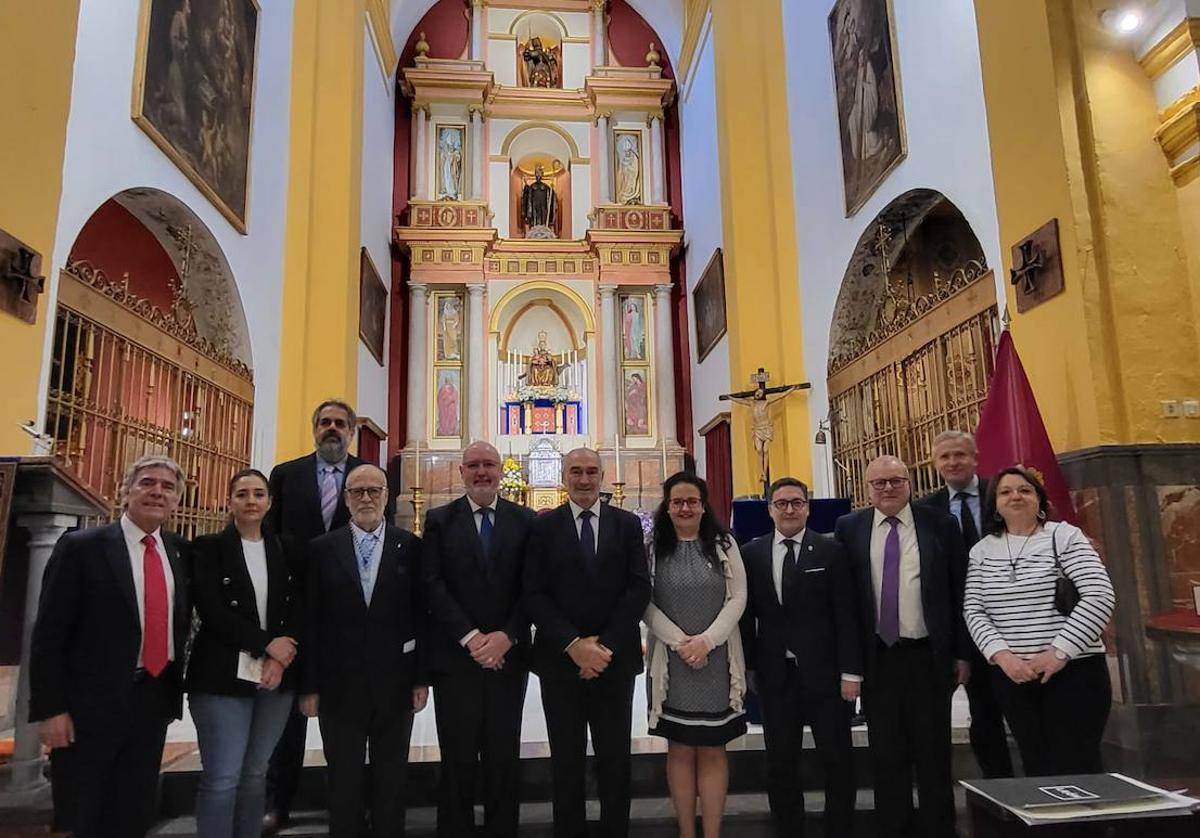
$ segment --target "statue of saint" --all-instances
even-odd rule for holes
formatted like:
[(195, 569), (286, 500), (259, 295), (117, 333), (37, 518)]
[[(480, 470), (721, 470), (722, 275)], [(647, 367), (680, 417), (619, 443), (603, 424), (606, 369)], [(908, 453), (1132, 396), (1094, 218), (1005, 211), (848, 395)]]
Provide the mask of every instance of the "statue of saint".
[(616, 199), (618, 204), (626, 205), (642, 203), (642, 184), (641, 161), (636, 137), (631, 134), (621, 134), (617, 144)]
[(556, 238), (554, 231), (558, 214), (557, 197), (553, 188), (544, 181), (545, 172), (543, 166), (539, 164), (535, 169), (535, 181), (526, 184), (522, 190), (520, 202), (521, 217), (526, 231), (526, 238)]
[(537, 344), (529, 357), (527, 371), (524, 377), (528, 385), (539, 387), (556, 387), (559, 367), (547, 345), (547, 335), (545, 331), (539, 332)]
[(529, 41), (522, 52), (527, 82), (529, 87), (550, 88), (555, 88), (559, 86), (558, 60), (553, 51), (544, 47), (540, 37), (534, 36)]

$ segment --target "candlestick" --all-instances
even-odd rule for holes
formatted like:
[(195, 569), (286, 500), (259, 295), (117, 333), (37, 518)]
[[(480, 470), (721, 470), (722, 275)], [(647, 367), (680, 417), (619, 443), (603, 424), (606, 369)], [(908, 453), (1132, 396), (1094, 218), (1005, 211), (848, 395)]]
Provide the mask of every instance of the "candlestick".
[(422, 510), (426, 504), (422, 487), (418, 486), (414, 486), (410, 488), (412, 496), (410, 502), (412, 506), (414, 515), (413, 533), (418, 536), (422, 536), (423, 528)]
[(625, 484), (620, 480), (612, 482), (613, 489), (611, 501), (612, 504), (618, 507), (622, 507), (625, 496), (623, 489)]

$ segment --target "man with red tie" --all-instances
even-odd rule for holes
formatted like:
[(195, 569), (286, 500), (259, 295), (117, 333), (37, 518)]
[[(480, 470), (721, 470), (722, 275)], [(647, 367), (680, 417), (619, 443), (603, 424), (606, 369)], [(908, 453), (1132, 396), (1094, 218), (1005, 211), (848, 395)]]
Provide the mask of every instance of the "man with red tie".
[(56, 829), (70, 832), (77, 838), (134, 838), (145, 835), (155, 819), (156, 789), (167, 725), (181, 715), (183, 660), (190, 610), (183, 540), (161, 529), (178, 505), (185, 478), (180, 466), (165, 456), (143, 456), (129, 468), (123, 484), (124, 513), (117, 523), (67, 534), (60, 539), (46, 568), (32, 642), (30, 720), (38, 722), (42, 742), (50, 751)]

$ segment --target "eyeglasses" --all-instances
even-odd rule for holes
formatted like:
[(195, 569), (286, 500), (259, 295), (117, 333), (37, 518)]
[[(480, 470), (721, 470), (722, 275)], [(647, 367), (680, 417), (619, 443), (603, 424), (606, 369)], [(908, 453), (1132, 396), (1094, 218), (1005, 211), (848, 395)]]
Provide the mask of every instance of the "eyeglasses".
[(691, 497), (689, 498), (674, 498), (669, 500), (669, 506), (674, 509), (688, 508), (693, 509), (699, 508), (703, 505), (700, 498)]
[(888, 488), (899, 488), (909, 482), (908, 477), (893, 477), (891, 478), (884, 478), (867, 481), (871, 488), (881, 491)]
[(786, 512), (790, 510), (801, 511), (809, 504), (808, 500), (804, 499), (780, 499), (772, 502), (772, 507), (780, 512)]
[(364, 498), (369, 498), (373, 500), (379, 499), (385, 491), (384, 487), (358, 487), (354, 488), (349, 488), (345, 490), (348, 496), (355, 499), (360, 500)]

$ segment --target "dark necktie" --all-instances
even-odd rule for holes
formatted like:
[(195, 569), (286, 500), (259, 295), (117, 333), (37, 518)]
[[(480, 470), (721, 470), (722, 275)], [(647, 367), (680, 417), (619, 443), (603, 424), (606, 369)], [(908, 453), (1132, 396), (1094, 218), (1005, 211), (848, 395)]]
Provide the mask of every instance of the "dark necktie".
[(796, 542), (792, 539), (785, 539), (781, 542), (785, 545), (786, 553), (783, 562), (781, 584), (782, 589), (781, 604), (787, 606), (797, 573), (796, 546)]
[(490, 553), (491, 541), (494, 527), (491, 516), (492, 510), (488, 507), (481, 507), (477, 512), (482, 516), (479, 533), (482, 548), (483, 560), (483, 566), (486, 572), (491, 570), (491, 558)]
[(595, 515), (589, 510), (584, 510), (579, 514), (580, 526), (580, 539), (585, 568), (590, 572), (594, 571), (596, 555), (595, 533), (590, 519)]
[(954, 497), (960, 502), (959, 517), (960, 525), (968, 551), (978, 542), (980, 538), (968, 501), (970, 494), (960, 491)]

